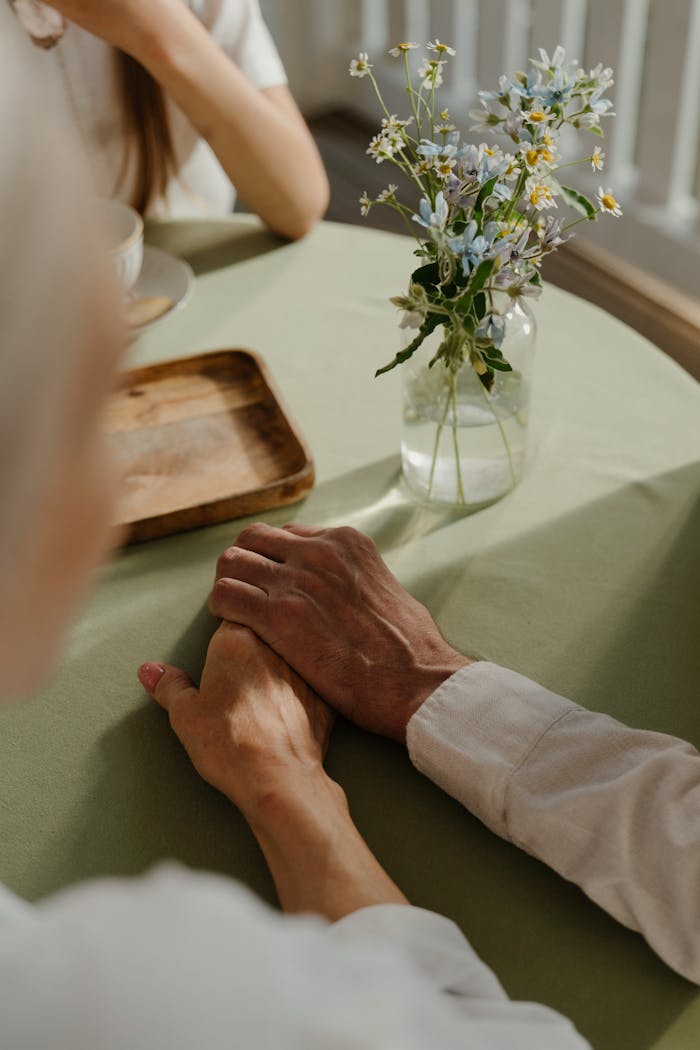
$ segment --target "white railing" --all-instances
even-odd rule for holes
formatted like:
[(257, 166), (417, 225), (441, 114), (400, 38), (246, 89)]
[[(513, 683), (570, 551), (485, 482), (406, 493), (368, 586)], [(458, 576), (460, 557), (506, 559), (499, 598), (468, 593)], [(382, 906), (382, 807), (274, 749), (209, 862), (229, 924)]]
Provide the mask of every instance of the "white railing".
[(625, 208), (624, 224), (600, 221), (595, 227), (582, 227), (582, 236), (662, 277), (693, 297), (700, 298), (700, 0), (260, 0), (286, 63), (293, 89), (308, 113), (342, 104), (375, 121), (378, 113), (366, 84), (346, 77), (347, 59), (360, 48), (370, 52), (392, 111), (405, 110), (400, 64), (385, 54), (391, 45), (401, 40), (423, 41), (436, 36), (458, 48), (444, 87), (444, 99), (461, 127), (469, 129), (468, 110), (475, 105), (477, 89), (493, 85), (499, 73), (524, 67), (528, 56), (541, 46), (551, 51), (559, 42), (585, 66), (601, 62), (616, 69), (614, 96), (618, 117), (606, 125), (607, 170), (595, 181), (613, 185)]

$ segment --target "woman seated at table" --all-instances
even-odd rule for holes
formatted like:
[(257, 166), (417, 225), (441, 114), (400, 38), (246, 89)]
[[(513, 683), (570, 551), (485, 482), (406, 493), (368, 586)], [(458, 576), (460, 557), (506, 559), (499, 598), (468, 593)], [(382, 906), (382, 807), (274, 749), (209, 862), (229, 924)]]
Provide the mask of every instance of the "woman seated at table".
[[(242, 809), (268, 860), (285, 912), (316, 913), (316, 917), (278, 916), (233, 881), (170, 867), (138, 880), (117, 879), (75, 887), (33, 907), (0, 887), (0, 1046), (9, 1050), (229, 1050), (233, 1047), (364, 1050), (487, 1047), (491, 1050), (583, 1050), (584, 1042), (565, 1019), (541, 1005), (511, 1002), (453, 923), (411, 906), (369, 851), (352, 822), (343, 792), (323, 771), (322, 756), (330, 725), (330, 711), (286, 664), (245, 629), (225, 623), (213, 637), (199, 694), (176, 671), (169, 671), (165, 692), (159, 667), (142, 667), (141, 680), (170, 706), (170, 716), (200, 773)], [(0, 702), (34, 692), (55, 663), (59, 643), (107, 545), (117, 482), (100, 429), (101, 411), (123, 349), (113, 289), (99, 243), (85, 182), (49, 94), (35, 94), (43, 71), (5, 5), (0, 5), (0, 120), (3, 130), (3, 162), (0, 166), (0, 486)], [(100, 690), (100, 667), (94, 666), (95, 692)]]
[(222, 215), (232, 210), (235, 193), (276, 232), (293, 240), (304, 235), (324, 214), (328, 201), (328, 184), (318, 152), (287, 85), (284, 70), (256, 0), (54, 0), (44, 30), (40, 12), (25, 10), (34, 0), (19, 0), (19, 10), (35, 33), (50, 32), (57, 12), (70, 22), (61, 38), (45, 60), (56, 65), (70, 111), (88, 150), (96, 183), (103, 196), (117, 196), (144, 213), (170, 217), (189, 215)]

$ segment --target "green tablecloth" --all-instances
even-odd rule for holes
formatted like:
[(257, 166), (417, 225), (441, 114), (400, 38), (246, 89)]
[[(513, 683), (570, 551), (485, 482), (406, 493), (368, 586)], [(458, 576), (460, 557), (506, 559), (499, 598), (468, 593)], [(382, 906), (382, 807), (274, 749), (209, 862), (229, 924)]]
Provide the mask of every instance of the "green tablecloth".
[[(263, 353), (316, 456), (318, 484), (304, 506), (267, 515), (271, 522), (349, 523), (373, 535), (398, 578), (431, 609), (451, 642), (532, 676), (556, 691), (636, 725), (678, 734), (700, 744), (700, 387), (639, 335), (586, 303), (549, 288), (538, 306), (539, 336), (532, 419), (532, 457), (524, 482), (503, 501), (469, 518), (417, 508), (399, 486), (400, 380), (395, 374), (375, 381), (372, 371), (392, 354), (399, 341), (388, 296), (402, 290), (412, 261), (408, 239), (326, 223), (301, 244), (281, 245), (249, 219), (158, 225), (150, 240), (189, 259), (199, 277), (191, 304), (133, 346), (134, 364), (219, 347), (249, 346)], [(179, 661), (197, 675), (212, 624), (203, 607), (216, 557), (242, 526), (233, 523), (128, 549), (107, 569), (90, 607), (76, 627), (62, 668), (45, 696), (0, 720), (0, 880), (31, 899), (95, 874), (136, 874), (165, 856), (240, 878), (272, 901), (273, 888), (253, 839), (236, 812), (196, 776), (160, 710), (146, 700), (134, 677), (142, 659)], [(403, 749), (340, 724), (332, 740), (328, 767), (346, 788), (357, 823), (375, 853), (412, 900), (454, 918), (514, 997), (541, 1000), (566, 1013), (599, 1050), (680, 1050), (700, 1045), (700, 996), (659, 961), (638, 936), (622, 928), (541, 864), (491, 834), (412, 768)]]

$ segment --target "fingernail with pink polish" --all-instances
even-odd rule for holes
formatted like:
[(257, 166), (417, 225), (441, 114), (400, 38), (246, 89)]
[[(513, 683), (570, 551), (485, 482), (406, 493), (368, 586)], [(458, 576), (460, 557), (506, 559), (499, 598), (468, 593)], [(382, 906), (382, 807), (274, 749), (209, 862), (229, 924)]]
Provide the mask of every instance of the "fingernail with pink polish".
[(165, 672), (165, 668), (157, 664), (146, 662), (140, 666), (137, 673), (140, 681), (150, 693), (154, 690), (159, 680)]

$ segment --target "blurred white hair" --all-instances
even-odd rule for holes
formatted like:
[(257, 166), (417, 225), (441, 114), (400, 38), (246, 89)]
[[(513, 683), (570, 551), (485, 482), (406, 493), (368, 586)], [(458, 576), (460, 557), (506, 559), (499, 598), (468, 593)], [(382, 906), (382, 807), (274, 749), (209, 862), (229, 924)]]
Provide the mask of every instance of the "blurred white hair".
[(89, 263), (83, 245), (86, 218), (78, 213), (80, 199), (85, 200), (87, 183), (79, 162), (80, 147), (57, 100), (62, 94), (53, 83), (46, 54), (33, 47), (7, 4), (0, 3), (0, 212), (0, 534), (0, 610), (11, 587), (17, 549), (23, 535), (38, 513), (68, 424), (70, 385), (80, 381), (80, 355), (85, 353), (84, 310), (88, 288), (86, 276)]

